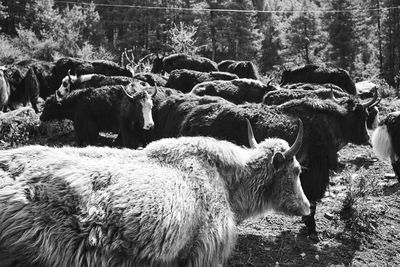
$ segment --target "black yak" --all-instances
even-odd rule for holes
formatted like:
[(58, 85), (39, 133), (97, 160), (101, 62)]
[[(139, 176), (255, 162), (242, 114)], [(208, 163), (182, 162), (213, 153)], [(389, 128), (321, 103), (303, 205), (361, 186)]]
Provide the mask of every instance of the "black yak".
[(55, 66), (53, 74), (54, 76), (54, 80), (59, 82), (67, 75), (69, 70), (70, 70), (72, 74), (79, 76), (85, 74), (102, 74), (108, 76), (123, 76), (132, 77), (132, 73), (128, 69), (120, 67), (117, 63), (109, 61), (103, 60), (92, 61), (88, 61), (80, 59), (67, 57), (68, 58), (62, 58), (55, 62)]
[(147, 83), (151, 86), (157, 86), (166, 87), (167, 81), (167, 79), (159, 74), (142, 72), (140, 73), (135, 73), (137, 74), (133, 75), (133, 78)]
[(183, 69), (178, 69), (172, 71), (169, 76), (168, 81), (165, 86), (171, 88), (173, 88), (182, 92), (187, 93), (191, 91), (195, 85), (208, 81), (221, 80), (231, 80), (240, 78), (237, 75), (226, 72), (203, 72), (191, 70)]
[(153, 101), (156, 97), (158, 89), (156, 85), (151, 95), (150, 95), (146, 89), (137, 83), (133, 83), (129, 91), (126, 91), (126, 97), (121, 101), (119, 116), (119, 135), (118, 140), (123, 147), (136, 148), (147, 145), (151, 139), (152, 133), (147, 131), (152, 130), (154, 123), (152, 115)]
[(137, 150), (90, 147), (83, 148), (30, 146), (0, 151), (0, 252), (0, 265), (5, 267), (12, 266), (107, 266), (111, 267), (146, 266), (222, 266), (227, 260), (235, 244), (237, 234), (236, 225), (244, 219), (262, 214), (269, 210), (289, 215), (305, 215), (309, 213), (309, 203), (302, 190), (299, 179), (300, 165), (295, 156), (301, 144), (302, 132), (300, 126), (298, 137), (291, 148), (283, 139), (267, 139), (249, 149), (208, 137), (183, 137), (176, 139), (165, 139), (152, 143), (142, 151)]
[(337, 152), (349, 142), (356, 144), (368, 144), (369, 136), (366, 127), (367, 107), (374, 102), (362, 103), (352, 98), (344, 99), (340, 105), (332, 100), (308, 99), (293, 100), (278, 106), (268, 106), (261, 104), (254, 104), (236, 105), (219, 98), (208, 97), (202, 100), (190, 95), (181, 95), (170, 97), (157, 108), (154, 115), (156, 138), (186, 135), (192, 136), (203, 135), (231, 141), (239, 145), (249, 145), (248, 140), (243, 136), (244, 118), (248, 118), (254, 127), (255, 136), (258, 141), (269, 137), (277, 137), (285, 139), (290, 143), (294, 141), (297, 127), (296, 122), (299, 117), (304, 122), (304, 138), (303, 145), (298, 155), (299, 161), (304, 168), (301, 175), (303, 189), (312, 204), (312, 214), (304, 219), (310, 236), (314, 239), (317, 239), (314, 215), (317, 201), (323, 197), (329, 181), (329, 171), (336, 169), (338, 161)]
[[(307, 90), (301, 89), (290, 89), (292, 90), (285, 89), (272, 91), (267, 93), (263, 98), (263, 103), (267, 105), (278, 105), (294, 99), (311, 98), (332, 99), (339, 103), (341, 102), (340, 98), (346, 99), (353, 96), (346, 93), (335, 89), (332, 88), (328, 89)], [(376, 106), (380, 103), (380, 98), (378, 101), (374, 101), (374, 104), (368, 106), (367, 111), (368, 114), (367, 119), (367, 125), (368, 129), (375, 129), (379, 122), (379, 111)], [(377, 97), (377, 91), (375, 91), (374, 97)], [(325, 86), (318, 85), (318, 88), (322, 88)], [(299, 88), (303, 88), (308, 86), (299, 86)], [(329, 84), (327, 88), (331, 87)]]
[(259, 74), (258, 69), (255, 64), (250, 61), (236, 61), (229, 65), (226, 70), (228, 72), (238, 75), (239, 78), (245, 78), (258, 80), (260, 79), (260, 75)]
[[(111, 85), (109, 86), (116, 85), (127, 85), (135, 81), (133, 78), (124, 76), (107, 76), (99, 74), (86, 74), (78, 76), (72, 75), (68, 71), (68, 76), (64, 77), (59, 88), (55, 92), (56, 98), (59, 100), (72, 91), (79, 89), (82, 89), (91, 87), (96, 88)], [(143, 82), (142, 86), (149, 85)]]
[(98, 135), (100, 131), (108, 131), (118, 133), (119, 126), (118, 123), (120, 105), (124, 95), (124, 86), (117, 85), (115, 86), (107, 86), (99, 88), (90, 88), (77, 90), (70, 93), (60, 101), (56, 101), (55, 94), (46, 100), (43, 111), (40, 117), (41, 121), (47, 121), (57, 119), (69, 119), (73, 121), (75, 133), (76, 142), (79, 147), (88, 144), (94, 144), (97, 140)]
[(259, 103), (262, 102), (263, 98), (266, 93), (271, 91), (276, 90), (276, 87), (269, 82), (267, 85), (258, 80), (257, 80), (243, 78), (226, 81), (218, 80), (216, 81), (204, 82), (197, 85), (192, 89), (191, 94), (202, 96), (207, 95), (214, 96), (218, 96), (223, 98), (236, 104), (241, 104), (247, 102)]
[(217, 64), (218, 68), (218, 70), (222, 72), (226, 72), (229, 65), (230, 65), (235, 62), (237, 61), (235, 60), (224, 60), (222, 61)]
[(178, 69), (187, 69), (199, 71), (203, 72), (207, 72), (218, 71), (218, 67), (216, 63), (209, 59), (204, 57), (196, 56), (191, 56), (184, 54), (177, 53), (179, 54), (173, 54), (166, 57), (160, 57), (159, 55), (154, 59), (153, 66), (151, 72), (154, 73), (162, 73), (166, 72), (169, 73), (173, 70)]
[(280, 84), (282, 85), (301, 82), (304, 83), (314, 83), (321, 84), (330, 83), (338, 86), (348, 93), (356, 96), (357, 92), (356, 87), (349, 74), (346, 70), (338, 68), (325, 68), (315, 65), (306, 65), (301, 67), (300, 67), (289, 70), (284, 70), (282, 74), (281, 82)]
[(372, 141), (373, 149), (376, 155), (380, 158), (384, 160), (389, 159), (391, 163), (396, 176), (400, 183), (400, 112), (392, 112), (387, 115), (379, 124), (379, 126), (375, 130), (372, 136)]

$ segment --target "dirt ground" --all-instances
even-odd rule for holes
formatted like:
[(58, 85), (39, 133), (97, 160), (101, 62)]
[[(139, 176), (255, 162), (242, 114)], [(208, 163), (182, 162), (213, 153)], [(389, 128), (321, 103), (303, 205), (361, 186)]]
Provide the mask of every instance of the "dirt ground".
[[(231, 267), (248, 266), (400, 266), (400, 185), (397, 180), (392, 174), (392, 166), (387, 162), (382, 162), (375, 157), (370, 146), (357, 146), (349, 144), (339, 152), (341, 165), (340, 171), (331, 174), (329, 191), (317, 206), (316, 218), (320, 241), (316, 243), (306, 237), (304, 228), (300, 217), (290, 217), (279, 215), (269, 214), (264, 217), (246, 221), (239, 226), (239, 234), (236, 246), (227, 266)], [(30, 139), (24, 144), (44, 144), (58, 146), (67, 144), (73, 145), (73, 134), (66, 132), (59, 136), (44, 137), (42, 133)], [(383, 117), (390, 111), (400, 110), (400, 100), (386, 99), (382, 101), (380, 109)], [(0, 145), (0, 149), (6, 149), (10, 147), (9, 143), (2, 141)]]

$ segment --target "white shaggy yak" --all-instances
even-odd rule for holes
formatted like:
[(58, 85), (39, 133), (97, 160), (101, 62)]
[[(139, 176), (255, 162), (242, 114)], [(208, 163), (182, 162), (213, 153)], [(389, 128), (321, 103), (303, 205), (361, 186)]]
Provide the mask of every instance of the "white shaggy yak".
[(400, 112), (392, 112), (387, 115), (379, 124), (379, 125), (375, 130), (372, 136), (372, 143), (374, 152), (377, 156), (383, 160), (390, 160), (394, 171), (399, 181), (400, 181), (400, 117)]
[(142, 151), (106, 148), (56, 148), (33, 146), (0, 151), (0, 266), (189, 266), (208, 267), (224, 265), (236, 241), (236, 224), (242, 220), (271, 210), (290, 215), (305, 215), (309, 213), (309, 203), (302, 190), (299, 179), (300, 165), (294, 156), (300, 148), (302, 136), (301, 126), (298, 137), (291, 148), (282, 139), (268, 139), (257, 145), (249, 127), (251, 149), (243, 148), (226, 141), (221, 141), (207, 137), (185, 137), (174, 139), (165, 139), (152, 143)]

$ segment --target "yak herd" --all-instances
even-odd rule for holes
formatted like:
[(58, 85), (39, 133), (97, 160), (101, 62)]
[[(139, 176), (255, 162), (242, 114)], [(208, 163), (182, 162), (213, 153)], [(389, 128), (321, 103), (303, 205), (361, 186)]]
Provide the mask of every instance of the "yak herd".
[[(318, 241), (315, 218), (316, 204), (324, 195), (328, 185), (330, 172), (338, 167), (338, 151), (347, 144), (373, 145), (375, 153), (382, 158), (391, 160), (396, 175), (400, 178), (400, 142), (395, 137), (400, 135), (400, 113), (391, 113), (379, 123), (379, 96), (376, 89), (362, 94), (345, 70), (309, 65), (283, 71), (280, 83), (264, 82), (253, 63), (249, 61), (224, 60), (218, 64), (209, 59), (179, 54), (164, 57), (156, 56), (150, 73), (138, 73), (109, 61), (88, 61), (72, 58), (63, 58), (55, 62), (25, 61), (0, 68), (0, 108), (5, 111), (30, 102), (42, 121), (68, 119), (73, 121), (76, 147), (29, 146), (0, 151), (0, 266), (223, 266), (235, 245), (237, 224), (250, 217), (261, 215), (270, 210), (289, 215), (302, 216), (309, 238)], [(114, 148), (96, 146), (100, 132), (115, 132)], [(43, 107), (37, 105), (39, 97), (45, 100)], [(366, 128), (375, 129), (371, 139)]]

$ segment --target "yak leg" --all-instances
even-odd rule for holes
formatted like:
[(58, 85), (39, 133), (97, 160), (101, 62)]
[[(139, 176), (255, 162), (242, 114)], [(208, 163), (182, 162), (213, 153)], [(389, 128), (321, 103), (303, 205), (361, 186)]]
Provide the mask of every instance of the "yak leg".
[(396, 176), (397, 176), (398, 181), (400, 182), (400, 160), (399, 160), (392, 162), (392, 166)]
[(307, 235), (311, 240), (315, 241), (319, 241), (319, 238), (316, 229), (315, 215), (316, 211), (316, 201), (310, 201), (310, 214), (302, 217), (302, 221), (303, 221), (307, 229)]

